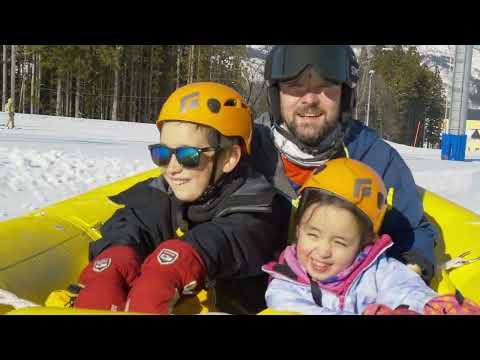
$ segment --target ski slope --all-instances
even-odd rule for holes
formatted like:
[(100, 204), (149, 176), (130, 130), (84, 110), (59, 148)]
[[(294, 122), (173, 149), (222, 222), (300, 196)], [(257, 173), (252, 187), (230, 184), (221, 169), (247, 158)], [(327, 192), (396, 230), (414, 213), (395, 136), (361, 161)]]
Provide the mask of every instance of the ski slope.
[[(6, 113), (0, 113), (0, 221), (18, 216), (125, 177), (153, 168), (146, 145), (158, 142), (158, 133), (154, 124), (149, 124), (25, 114), (16, 114), (15, 121), (16, 128), (12, 130), (5, 129)], [(417, 184), (439, 194), (475, 212), (480, 213), (480, 156), (468, 155), (466, 162), (440, 161), (440, 150), (416, 148), (391, 143), (402, 155), (411, 169)]]

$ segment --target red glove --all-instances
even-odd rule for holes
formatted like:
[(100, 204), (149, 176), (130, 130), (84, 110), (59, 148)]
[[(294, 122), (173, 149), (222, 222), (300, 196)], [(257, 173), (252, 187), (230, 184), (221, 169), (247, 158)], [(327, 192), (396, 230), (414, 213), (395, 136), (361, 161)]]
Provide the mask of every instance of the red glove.
[(142, 265), (141, 270), (141, 275), (135, 280), (127, 299), (126, 311), (162, 314), (166, 314), (170, 313), (175, 303), (179, 298), (181, 294), (192, 294), (193, 291), (201, 289), (207, 274), (206, 268), (201, 258), (191, 245), (181, 240), (167, 240), (157, 247), (155, 251), (149, 255)]
[(124, 310), (126, 298), (134, 279), (138, 276), (141, 262), (138, 256), (134, 250), (127, 246), (114, 246), (108, 248), (87, 265), (80, 275), (79, 282), (83, 288), (80, 292), (73, 307), (103, 310), (120, 311)]
[(392, 309), (387, 306), (380, 304), (369, 304), (365, 309), (362, 314), (363, 315), (420, 315), (420, 314), (414, 311), (408, 309), (408, 307), (404, 306), (400, 306), (395, 309)]
[(480, 315), (480, 308), (477, 304), (470, 300), (463, 298), (460, 293), (457, 292), (457, 295), (445, 295), (437, 297), (429, 301), (425, 306), (424, 311), (426, 315)]

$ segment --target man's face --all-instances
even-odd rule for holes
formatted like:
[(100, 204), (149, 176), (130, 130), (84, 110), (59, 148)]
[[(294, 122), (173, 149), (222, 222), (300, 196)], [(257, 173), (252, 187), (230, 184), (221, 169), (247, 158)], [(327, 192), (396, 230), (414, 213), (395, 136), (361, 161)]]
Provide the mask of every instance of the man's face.
[(315, 72), (313, 68), (309, 67), (299, 76), (292, 80), (280, 83), (280, 109), (282, 118), (289, 131), (299, 140), (306, 145), (315, 146), (335, 127), (340, 115), (341, 97), (341, 85), (334, 84), (322, 78)]

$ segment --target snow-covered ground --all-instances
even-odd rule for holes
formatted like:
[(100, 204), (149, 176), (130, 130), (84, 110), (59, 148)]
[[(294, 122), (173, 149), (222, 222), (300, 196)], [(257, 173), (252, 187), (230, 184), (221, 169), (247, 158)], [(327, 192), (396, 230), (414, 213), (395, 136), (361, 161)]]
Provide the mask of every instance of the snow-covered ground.
[[(16, 129), (10, 130), (5, 129), (6, 113), (0, 113), (0, 221), (18, 216), (111, 182), (153, 168), (148, 151), (147, 145), (158, 141), (158, 133), (154, 124), (147, 124), (23, 114), (17, 114), (15, 118)], [(418, 184), (480, 214), (480, 155), (467, 157), (468, 161), (463, 162), (441, 161), (439, 150), (412, 148), (404, 145), (392, 144), (402, 155), (411, 169)]]
[(399, 144), (389, 143), (398, 150), (412, 171), (415, 180), (417, 184), (446, 198), (468, 209), (480, 214), (480, 153), (467, 153), (465, 162), (441, 160), (440, 150), (419, 148), (415, 148)]
[(5, 129), (6, 113), (0, 113), (0, 221), (23, 214), (122, 178), (127, 177), (154, 167), (148, 152), (147, 145), (158, 142), (158, 132), (154, 124), (133, 123), (116, 121), (83, 119), (24, 114), (16, 114), (15, 119), (16, 128), (12, 130)]

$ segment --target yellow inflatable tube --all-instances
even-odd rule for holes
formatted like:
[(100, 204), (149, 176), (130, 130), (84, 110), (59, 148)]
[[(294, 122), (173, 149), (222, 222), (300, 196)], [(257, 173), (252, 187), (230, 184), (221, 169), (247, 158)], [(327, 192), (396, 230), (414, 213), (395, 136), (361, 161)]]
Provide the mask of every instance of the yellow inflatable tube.
[[(136, 176), (125, 179), (96, 189), (18, 218), (0, 222), (0, 288), (11, 292), (19, 297), (42, 305), (50, 292), (56, 289), (62, 289), (75, 282), (82, 269), (88, 262), (88, 245), (90, 241), (100, 238), (99, 228), (120, 206), (109, 200), (108, 196), (114, 195), (130, 187), (140, 181), (159, 175), (159, 169), (155, 169)], [(13, 308), (0, 305), (0, 313), (5, 313)]]
[[(101, 237), (98, 228), (121, 206), (110, 201), (107, 197), (117, 194), (137, 183), (160, 174), (159, 169), (154, 169), (144, 173), (101, 187), (15, 219), (0, 222), (0, 288), (11, 292), (22, 298), (42, 305), (51, 291), (58, 289), (64, 289), (70, 284), (75, 283), (80, 272), (87, 263), (88, 243)], [(480, 256), (480, 216), (420, 187), (419, 189), (427, 215), (441, 233), (436, 249), (436, 256), (439, 265), (469, 250), (471, 258)], [(458, 289), (463, 295), (480, 303), (480, 261), (448, 271), (438, 271), (431, 285), (436, 290), (441, 293), (451, 293)], [(15, 310), (11, 306), (0, 306), (0, 314), (9, 312), (13, 314), (95, 314), (104, 313), (84, 310), (37, 307)], [(213, 310), (207, 295), (203, 290), (196, 298), (182, 303), (176, 307), (175, 313), (184, 314), (204, 313)], [(279, 314), (268, 309), (261, 314)]]
[(480, 215), (476, 214), (425, 189), (419, 188), (419, 191), (422, 196), (425, 211), (430, 220), (437, 228), (440, 234), (435, 251), (438, 268), (435, 277), (430, 285), (434, 289), (442, 294), (454, 293), (456, 288), (465, 296), (480, 304), (480, 261), (475, 262), (447, 271), (442, 270), (442, 265), (449, 260), (456, 258), (465, 253), (470, 252), (464, 259), (472, 259), (480, 257)]

